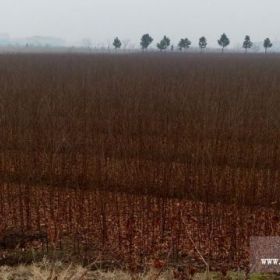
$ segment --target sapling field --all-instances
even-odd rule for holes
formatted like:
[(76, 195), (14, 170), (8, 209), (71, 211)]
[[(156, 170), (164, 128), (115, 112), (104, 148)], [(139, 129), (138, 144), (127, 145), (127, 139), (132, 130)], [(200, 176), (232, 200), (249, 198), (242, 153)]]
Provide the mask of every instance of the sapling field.
[[(74, 256), (89, 264), (95, 258), (118, 265), (126, 264), (130, 269), (137, 270), (149, 265), (159, 268), (172, 264), (183, 264), (191, 273), (208, 267), (212, 270), (246, 269), (248, 265), (250, 235), (280, 235), (279, 207), (280, 169), (280, 55), (152, 53), (130, 54), (29, 54), (0, 56), (0, 217), (1, 251), (0, 262), (6, 263), (10, 250), (33, 248), (36, 252), (67, 251), (69, 259)], [(20, 242), (8, 242), (11, 232), (19, 236)]]

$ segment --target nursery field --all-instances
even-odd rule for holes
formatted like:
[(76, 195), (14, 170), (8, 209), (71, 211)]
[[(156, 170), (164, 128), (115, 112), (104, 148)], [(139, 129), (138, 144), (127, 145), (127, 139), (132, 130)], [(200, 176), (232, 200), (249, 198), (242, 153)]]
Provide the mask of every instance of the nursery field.
[(37, 252), (47, 252), (51, 250), (69, 250), (68, 258), (78, 254), (86, 264), (97, 258), (137, 270), (149, 265), (160, 268), (171, 264), (187, 268), (190, 274), (209, 266), (211, 270), (247, 269), (248, 265), (250, 235), (280, 235), (280, 128), (280, 55), (140, 53), (131, 54), (42, 54), (0, 55), (0, 245), (2, 249), (0, 263), (6, 263), (10, 253), (21, 248), (31, 248)]

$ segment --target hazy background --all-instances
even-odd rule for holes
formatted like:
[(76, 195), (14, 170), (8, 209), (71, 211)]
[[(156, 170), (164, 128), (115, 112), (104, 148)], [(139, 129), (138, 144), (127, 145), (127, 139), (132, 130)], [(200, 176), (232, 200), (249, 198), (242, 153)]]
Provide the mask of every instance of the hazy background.
[(197, 44), (198, 37), (203, 35), (207, 37), (210, 46), (216, 46), (217, 37), (225, 31), (231, 40), (231, 46), (235, 46), (242, 41), (246, 34), (251, 35), (252, 41), (263, 41), (264, 37), (269, 37), (274, 41), (278, 41), (280, 37), (279, 29), (280, 25), (280, 0), (269, 0), (263, 1), (255, 0), (134, 0), (0, 0), (0, 33), (7, 33), (12, 37), (27, 37), (37, 35), (64, 38), (68, 44), (77, 44), (85, 38), (91, 39), (93, 45), (103, 44), (108, 45), (116, 35), (123, 40), (138, 46), (139, 39), (142, 34), (148, 32), (158, 41), (165, 34), (169, 36), (175, 45), (180, 37), (188, 37), (193, 43)]

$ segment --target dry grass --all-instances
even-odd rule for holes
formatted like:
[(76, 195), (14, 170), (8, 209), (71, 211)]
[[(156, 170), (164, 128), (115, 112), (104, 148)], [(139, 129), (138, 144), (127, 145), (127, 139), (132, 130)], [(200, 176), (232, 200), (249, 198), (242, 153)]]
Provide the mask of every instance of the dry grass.
[(13, 267), (4, 266), (0, 267), (0, 280), (174, 280), (178, 279), (185, 280), (244, 280), (276, 280), (280, 279), (276, 275), (254, 274), (248, 276), (243, 272), (232, 272), (230, 271), (224, 276), (220, 273), (209, 272), (208, 274), (204, 273), (198, 273), (192, 276), (183, 275), (179, 276), (171, 269), (160, 272), (154, 269), (141, 273), (131, 273), (120, 270), (115, 270), (107, 271), (99, 269), (92, 270), (78, 265), (66, 265), (59, 262), (53, 263), (44, 260), (44, 261), (30, 265), (21, 265)]
[(164, 271), (161, 273), (155, 270), (140, 274), (132, 274), (119, 270), (109, 271), (105, 271), (98, 269), (92, 271), (88, 269), (81, 266), (75, 265), (70, 265), (66, 266), (59, 262), (55, 263), (51, 263), (45, 261), (36, 264), (28, 265), (22, 265), (15, 267), (10, 267), (6, 266), (0, 267), (0, 280), (168, 280), (174, 279), (173, 275), (171, 271)]

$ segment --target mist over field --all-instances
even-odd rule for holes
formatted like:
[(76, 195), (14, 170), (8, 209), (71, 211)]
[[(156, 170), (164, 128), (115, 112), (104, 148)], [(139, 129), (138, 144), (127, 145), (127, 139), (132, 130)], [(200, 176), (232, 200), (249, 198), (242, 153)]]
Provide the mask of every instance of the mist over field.
[(81, 44), (84, 39), (90, 39), (94, 46), (108, 45), (114, 37), (118, 36), (123, 40), (129, 41), (130, 46), (138, 46), (141, 35), (148, 32), (155, 38), (154, 45), (163, 35), (167, 35), (176, 43), (182, 37), (187, 37), (192, 41), (197, 43), (199, 36), (204, 36), (208, 39), (209, 47), (215, 47), (220, 34), (226, 32), (231, 40), (231, 47), (240, 46), (245, 35), (249, 34), (254, 42), (262, 42), (264, 38), (269, 37), (274, 41), (280, 40), (279, 33), (280, 19), (279, 15), (280, 5), (278, 0), (260, 1), (250, 0), (246, 1), (238, 0), (233, 1), (213, 0), (164, 0), (160, 1), (138, 0), (131, 1), (127, 0), (116, 1), (112, 0), (85, 0), (81, 1), (75, 0), (39, 0), (2, 0), (0, 12), (0, 33), (7, 33), (13, 38), (29, 38), (33, 36), (39, 36), (61, 38), (69, 45)]

